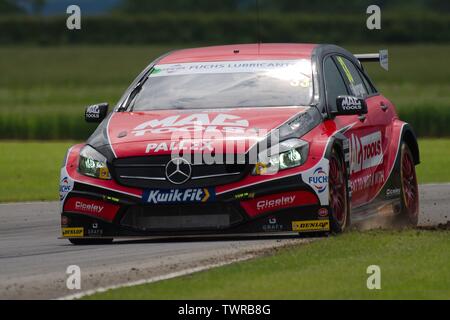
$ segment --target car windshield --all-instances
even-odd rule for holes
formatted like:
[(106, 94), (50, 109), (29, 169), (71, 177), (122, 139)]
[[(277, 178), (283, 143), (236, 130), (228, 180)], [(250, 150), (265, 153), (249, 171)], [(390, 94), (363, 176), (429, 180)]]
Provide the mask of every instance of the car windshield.
[(131, 104), (134, 111), (143, 111), (167, 109), (199, 109), (222, 108), (258, 107), (308, 105), (311, 101), (312, 95), (312, 70), (310, 60), (297, 60), (238, 61), (170, 64), (156, 65), (144, 85)]

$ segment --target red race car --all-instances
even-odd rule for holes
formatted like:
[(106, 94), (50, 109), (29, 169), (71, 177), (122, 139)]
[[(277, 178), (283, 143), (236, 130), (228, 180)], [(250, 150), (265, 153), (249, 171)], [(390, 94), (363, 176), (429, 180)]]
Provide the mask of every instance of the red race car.
[(354, 55), (339, 46), (304, 44), (248, 44), (187, 49), (171, 52), (152, 62), (133, 82), (110, 114), (106, 102), (86, 108), (85, 121), (101, 123), (86, 143), (76, 145), (69, 149), (61, 173), (60, 188), (62, 237), (76, 244), (110, 242), (113, 238), (130, 237), (259, 233), (343, 232), (352, 223), (389, 213), (414, 225), (418, 219), (418, 190), (415, 167), (419, 162), (419, 151), (416, 137), (410, 125), (400, 120), (393, 104), (379, 92), (364, 70), (362, 62), (378, 61), (387, 69), (388, 53)]

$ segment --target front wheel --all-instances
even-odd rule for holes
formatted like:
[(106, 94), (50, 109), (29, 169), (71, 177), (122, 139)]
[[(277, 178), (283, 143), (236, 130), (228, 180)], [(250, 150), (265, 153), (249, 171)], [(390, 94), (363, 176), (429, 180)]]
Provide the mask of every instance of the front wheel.
[(415, 165), (413, 160), (413, 156), (410, 149), (406, 143), (402, 143), (401, 148), (401, 161), (400, 165), (401, 185), (401, 219), (409, 225), (412, 226), (417, 226), (418, 221), (419, 207), (419, 196), (417, 178), (415, 169)]
[(332, 211), (331, 221), (331, 228), (333, 232), (340, 233), (344, 231), (349, 224), (349, 205), (347, 187), (347, 181), (345, 164), (343, 159), (335, 149), (333, 149), (331, 155), (329, 162), (329, 197), (330, 207)]
[(113, 240), (112, 238), (98, 239), (89, 239), (69, 238), (69, 240), (72, 244), (77, 245), (99, 245), (110, 244), (114, 241)]

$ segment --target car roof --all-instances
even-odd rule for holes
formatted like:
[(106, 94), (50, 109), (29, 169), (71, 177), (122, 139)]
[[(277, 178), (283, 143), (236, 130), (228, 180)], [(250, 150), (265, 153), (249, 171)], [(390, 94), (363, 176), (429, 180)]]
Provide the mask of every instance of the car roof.
[(266, 43), (262, 44), (242, 44), (204, 47), (178, 50), (170, 53), (166, 55), (158, 61), (158, 64), (171, 64), (178, 63), (201, 62), (228, 61), (253, 60), (273, 60), (304, 59), (311, 59), (312, 53), (317, 46), (316, 44), (283, 44)]

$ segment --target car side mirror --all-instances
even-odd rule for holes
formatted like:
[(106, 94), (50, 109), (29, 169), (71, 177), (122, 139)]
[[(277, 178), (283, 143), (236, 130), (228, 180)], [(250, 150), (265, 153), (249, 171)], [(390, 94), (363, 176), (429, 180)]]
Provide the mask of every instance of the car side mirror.
[(109, 104), (107, 103), (102, 103), (93, 105), (87, 107), (85, 111), (85, 121), (89, 123), (100, 123), (106, 116), (108, 112)]
[(337, 111), (333, 112), (334, 115), (359, 115), (366, 114), (368, 113), (366, 101), (364, 99), (355, 97), (353, 96), (339, 96), (336, 101)]

